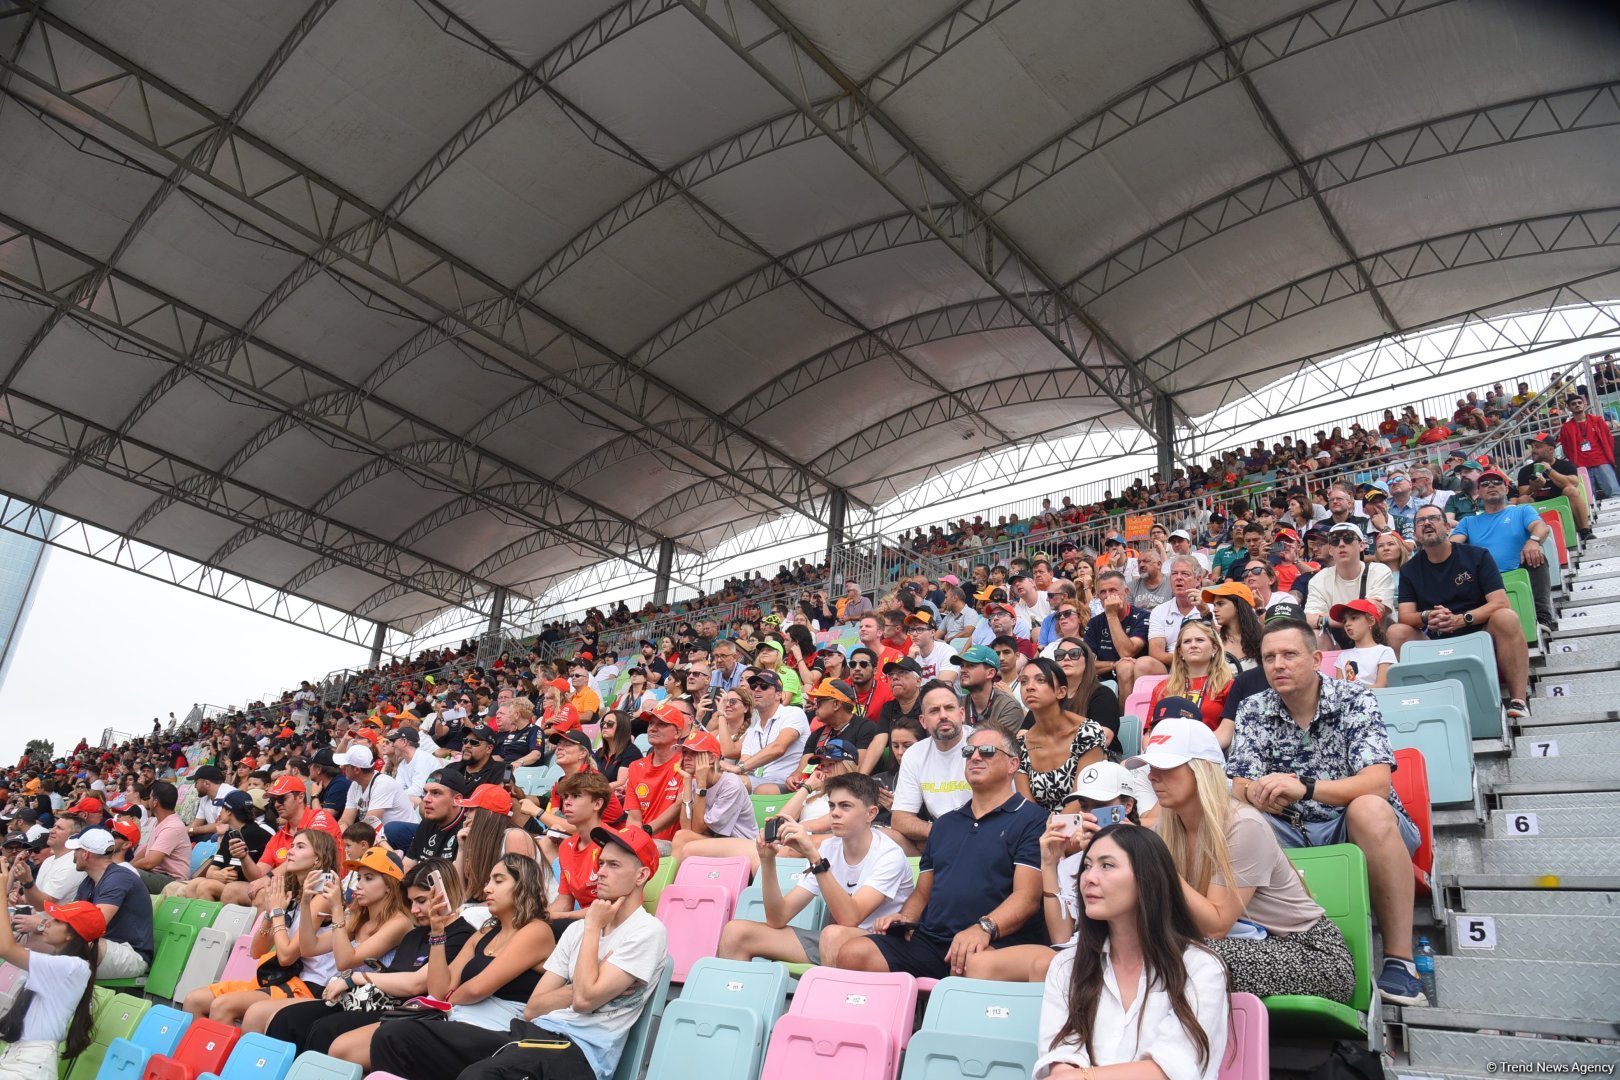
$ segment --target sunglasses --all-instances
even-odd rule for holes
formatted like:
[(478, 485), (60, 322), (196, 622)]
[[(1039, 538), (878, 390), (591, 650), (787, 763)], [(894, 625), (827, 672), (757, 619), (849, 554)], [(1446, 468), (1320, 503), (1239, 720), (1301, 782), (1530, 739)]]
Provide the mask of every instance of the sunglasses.
[(1060, 618), (1078, 617), (1079, 612), (1075, 609), (1061, 609), (1058, 614)]
[(874, 666), (871, 661), (863, 660), (850, 660), (847, 665), (853, 668), (870, 668)]
[(1007, 754), (1013, 756), (1003, 748), (990, 745), (983, 745), (979, 746), (965, 746), (961, 748), (962, 757), (966, 760), (970, 760), (976, 756), (983, 760), (991, 760), (998, 754)]
[(1334, 546), (1341, 546), (1361, 543), (1361, 541), (1352, 535), (1342, 533), (1329, 538), (1329, 543)]
[(1265, 574), (1265, 568), (1259, 567), (1252, 567), (1242, 571), (1242, 576), (1246, 577), (1251, 576), (1260, 576)]
[(1085, 659), (1085, 650), (1078, 648), (1071, 649), (1059, 649), (1054, 652), (1054, 659), (1060, 661)]

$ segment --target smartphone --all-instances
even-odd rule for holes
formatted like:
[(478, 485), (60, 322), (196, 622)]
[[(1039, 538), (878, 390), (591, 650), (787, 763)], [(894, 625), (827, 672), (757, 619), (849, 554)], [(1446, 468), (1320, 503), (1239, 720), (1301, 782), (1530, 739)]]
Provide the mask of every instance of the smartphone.
[(1125, 808), (1119, 805), (1107, 805), (1095, 808), (1092, 812), (1098, 823), (1098, 828), (1104, 828), (1127, 821)]
[(316, 887), (317, 891), (321, 893), (326, 892), (337, 879), (336, 873), (330, 871), (322, 871), (317, 878)]
[(9, 908), (9, 913), (13, 916), (31, 916), (35, 914), (34, 908), (30, 905), (17, 905)]
[(1060, 824), (1061, 834), (1065, 837), (1072, 837), (1081, 829), (1083, 814), (1055, 814), (1055, 820)]
[(774, 843), (778, 842), (780, 826), (783, 819), (779, 817), (772, 817), (765, 823), (764, 832), (764, 839), (766, 843)]
[(916, 930), (918, 923), (901, 920), (897, 920), (889, 925), (884, 934), (890, 936), (902, 936), (911, 931)]

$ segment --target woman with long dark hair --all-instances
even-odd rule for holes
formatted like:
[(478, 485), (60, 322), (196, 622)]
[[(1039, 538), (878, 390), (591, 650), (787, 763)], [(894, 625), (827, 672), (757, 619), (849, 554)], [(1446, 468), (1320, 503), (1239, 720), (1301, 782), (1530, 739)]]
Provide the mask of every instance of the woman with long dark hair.
[[(429, 933), (428, 911), (435, 873), (441, 882), (453, 910), (459, 910), (463, 897), (460, 879), (451, 862), (440, 859), (418, 861), (404, 877), (404, 887), (413, 924), (385, 964), (369, 962), (341, 971), (327, 985), (321, 1001), (295, 1002), (278, 1012), (267, 1027), (267, 1035), (293, 1044), (299, 1049), (331, 1054), (331, 1048), (338, 1039), (366, 1048), (383, 1010), (428, 992)], [(447, 955), (458, 955), (473, 930), (461, 917), (447, 923)]]
[[(99, 907), (85, 900), (67, 904), (46, 903), (46, 920), (27, 948), (16, 940), (8, 909), (0, 903), (0, 959), (30, 973), (28, 982), (6, 1015), (0, 1017), (0, 1076), (10, 1080), (58, 1080), (58, 1045), (65, 1042), (65, 1057), (75, 1059), (92, 1044), (92, 1006), (98, 942), (106, 930), (106, 919)], [(11, 876), (9, 864), (0, 869), (0, 897), (10, 897)]]
[(631, 718), (640, 710), (639, 695), (634, 699), (635, 703), (630, 709), (617, 708), (605, 713), (600, 722), (601, 745), (593, 752), (597, 768), (618, 791), (622, 792), (624, 783), (621, 774), (631, 763), (644, 755), (641, 749), (635, 745)]
[(511, 818), (513, 800), (508, 790), (493, 784), (479, 785), (470, 798), (456, 800), (456, 805), (469, 810), (468, 819), (458, 835), (455, 862), (461, 871), (466, 905), (477, 908), (493, 868), (503, 857), (515, 854), (536, 857), (535, 840), (523, 829), (514, 827)]
[(1229, 583), (1217, 589), (1205, 589), (1203, 595), (1206, 603), (1210, 603), (1225, 655), (1234, 675), (1258, 666), (1260, 662), (1260, 649), (1263, 627), (1252, 599), (1253, 595), (1246, 585)]
[(1096, 668), (1097, 658), (1088, 645), (1080, 637), (1066, 636), (1055, 642), (1052, 655), (1064, 672), (1068, 682), (1068, 695), (1065, 707), (1068, 711), (1097, 723), (1107, 732), (1110, 746), (1116, 744), (1121, 718), (1119, 698), (1111, 686), (1099, 680)]
[(1020, 794), (1054, 812), (1058, 812), (1066, 796), (1073, 790), (1079, 767), (1104, 758), (1108, 735), (1100, 725), (1068, 710), (1068, 680), (1058, 661), (1038, 656), (1026, 664), (1022, 674), (1024, 703), (1029, 710), (1018, 745), (1020, 768), (1014, 779)]
[(1226, 1050), (1229, 1016), (1226, 968), (1205, 945), (1189, 912), (1173, 862), (1163, 840), (1150, 829), (1117, 824), (1097, 832), (1086, 849), (1077, 884), (1079, 903), (1076, 945), (1056, 955), (1046, 977), (1037, 1048), (1042, 1051), (1033, 1072), (1033, 1080), (1111, 1080), (1116, 1076), (1152, 1076), (1153, 1072), (1109, 1068), (1140, 1063), (1156, 1067), (1158, 1076), (1216, 1080)]

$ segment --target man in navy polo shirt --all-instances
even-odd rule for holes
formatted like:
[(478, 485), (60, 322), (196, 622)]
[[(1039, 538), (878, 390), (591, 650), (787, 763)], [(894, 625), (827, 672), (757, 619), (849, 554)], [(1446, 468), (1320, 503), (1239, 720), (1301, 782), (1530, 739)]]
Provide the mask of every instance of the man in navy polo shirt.
[(969, 956), (1001, 945), (1046, 944), (1045, 925), (1039, 917), (1041, 890), (1039, 838), (1046, 828), (1047, 811), (1016, 793), (1011, 782), (1019, 764), (1014, 738), (999, 728), (985, 728), (974, 732), (963, 748), (966, 778), (973, 794), (970, 801), (934, 821), (922, 856), (917, 887), (899, 912), (877, 919), (869, 936), (856, 927), (843, 928), (849, 938), (834, 949), (837, 967), (856, 970), (908, 972), (918, 977), (935, 978), (964, 974)]

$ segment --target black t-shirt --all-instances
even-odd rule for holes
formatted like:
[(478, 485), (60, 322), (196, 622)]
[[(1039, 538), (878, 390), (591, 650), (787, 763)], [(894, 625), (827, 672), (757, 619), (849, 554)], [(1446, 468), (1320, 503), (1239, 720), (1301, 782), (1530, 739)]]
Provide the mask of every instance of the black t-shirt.
[(830, 726), (823, 726), (812, 732), (805, 742), (804, 750), (805, 754), (816, 754), (827, 741), (836, 738), (850, 743), (858, 750), (865, 750), (880, 732), (879, 722), (864, 717), (852, 718), (839, 732), (834, 733)]
[(442, 748), (458, 752), (461, 750), (464, 730), (463, 719), (459, 717), (447, 717), (441, 718), (446, 731), (442, 737), (434, 730), (441, 719), (436, 713), (424, 722), (436, 744)]
[(499, 733), (496, 737), (498, 741), (494, 751), (494, 757), (509, 762), (518, 761), (534, 751), (540, 731), (539, 726), (531, 723), (520, 729), (508, 732)]
[(1489, 593), (1505, 589), (1502, 578), (1493, 557), (1484, 547), (1467, 544), (1453, 544), (1450, 557), (1442, 563), (1433, 563), (1422, 550), (1404, 564), (1399, 575), (1397, 603), (1413, 603), (1420, 611), (1440, 606), (1458, 614), (1483, 606)]
[(473, 770), (465, 759), (445, 768), (443, 772), (443, 783), (463, 797), (470, 796), (477, 787), (487, 784), (503, 785), (509, 767), (507, 763), (492, 756), (481, 770)]
[(1239, 706), (1245, 699), (1270, 688), (1263, 667), (1256, 666), (1239, 673), (1232, 682), (1225, 701), (1222, 714), (1223, 719), (1235, 721)]
[(1562, 492), (1542, 476), (1548, 470), (1570, 477), (1578, 477), (1578, 468), (1563, 457), (1558, 457), (1548, 466), (1534, 462), (1521, 467), (1516, 478), (1520, 488), (1529, 487), (1531, 496), (1534, 500), (1539, 501), (1556, 497)]
[(457, 835), (464, 822), (464, 810), (443, 827), (435, 829), (425, 817), (418, 826), (414, 837), (406, 852), (406, 856), (412, 860), (439, 859), (454, 860), (457, 849)]
[[(239, 829), (250, 856), (255, 862), (259, 860), (272, 835), (267, 829), (255, 822), (251, 822)], [(226, 843), (222, 841), (219, 847), (209, 861), (213, 867), (224, 869), (235, 869), (240, 874), (242, 860), (232, 857)]]
[(909, 710), (902, 707), (898, 701), (891, 697), (880, 709), (875, 724), (875, 734), (887, 734), (891, 731), (894, 722), (903, 717), (920, 720), (922, 703), (922, 697), (920, 693)]
[(1099, 683), (1091, 695), (1085, 711), (1086, 717), (1113, 733), (1116, 747), (1121, 719), (1121, 706), (1117, 695), (1111, 685)]
[[(383, 970), (392, 973), (414, 972), (425, 968), (429, 961), (430, 948), (427, 939), (432, 930), (428, 927), (413, 927), (404, 937), (394, 951), (393, 958)], [(445, 956), (453, 961), (474, 931), (464, 919), (456, 919), (446, 929)]]

